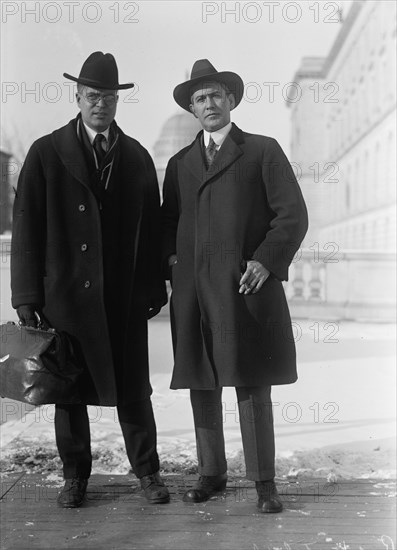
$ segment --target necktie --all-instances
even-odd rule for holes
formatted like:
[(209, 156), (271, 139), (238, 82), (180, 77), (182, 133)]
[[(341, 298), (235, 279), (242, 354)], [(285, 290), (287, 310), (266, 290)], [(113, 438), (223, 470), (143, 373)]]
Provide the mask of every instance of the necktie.
[(95, 151), (99, 167), (102, 163), (102, 161), (105, 156), (106, 153), (103, 147), (102, 142), (106, 141), (105, 135), (101, 134), (97, 134), (94, 139), (93, 144), (94, 149)]
[(209, 143), (205, 150), (205, 154), (207, 163), (207, 167), (210, 168), (213, 162), (217, 152), (216, 144), (215, 143), (211, 136), (210, 137)]

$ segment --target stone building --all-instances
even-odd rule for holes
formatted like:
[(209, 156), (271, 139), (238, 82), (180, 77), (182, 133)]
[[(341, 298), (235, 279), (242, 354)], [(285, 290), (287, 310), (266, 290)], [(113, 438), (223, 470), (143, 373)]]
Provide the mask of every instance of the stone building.
[(296, 164), (302, 188), (308, 204), (311, 224), (305, 243), (309, 248), (317, 242), (322, 251), (328, 243), (335, 243), (338, 249), (393, 250), (396, 242), (395, 213), (396, 185), (395, 159), (396, 143), (396, 3), (383, 0), (358, 0), (353, 3), (327, 58), (305, 57), (293, 80), (298, 84), (299, 95), (289, 101), (292, 125), (291, 158)]
[(199, 123), (193, 115), (183, 111), (170, 117), (164, 124), (159, 137), (154, 146), (154, 153), (153, 158), (156, 168), (160, 189), (162, 190), (166, 167), (170, 158), (181, 149), (192, 142), (201, 128)]
[(12, 216), (12, 205), (11, 190), (12, 190), (10, 178), (10, 163), (11, 155), (0, 149), (1, 182), (0, 183), (0, 234), (3, 234), (11, 230)]

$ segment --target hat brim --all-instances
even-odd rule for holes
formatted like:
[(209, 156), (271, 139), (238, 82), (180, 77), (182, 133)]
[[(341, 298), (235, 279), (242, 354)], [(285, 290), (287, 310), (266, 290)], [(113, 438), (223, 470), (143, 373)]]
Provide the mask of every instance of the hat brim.
[(75, 77), (67, 73), (63, 73), (63, 76), (77, 83), (90, 87), (97, 89), (106, 89), (111, 90), (128, 89), (134, 87), (134, 83), (118, 84), (116, 85), (108, 83), (97, 81), (90, 79)]
[(234, 96), (235, 100), (235, 106), (234, 108), (238, 106), (242, 99), (244, 91), (244, 84), (241, 78), (238, 74), (231, 72), (225, 71), (223, 72), (211, 73), (207, 75), (201, 76), (182, 83), (176, 86), (173, 93), (173, 97), (178, 105), (190, 113), (191, 95), (191, 88), (200, 83), (218, 82), (224, 84)]

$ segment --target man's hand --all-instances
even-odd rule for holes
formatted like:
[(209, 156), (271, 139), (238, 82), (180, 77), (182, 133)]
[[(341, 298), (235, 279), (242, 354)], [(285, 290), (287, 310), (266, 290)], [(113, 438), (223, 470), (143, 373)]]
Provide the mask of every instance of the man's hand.
[(239, 293), (242, 294), (254, 294), (258, 292), (268, 277), (269, 277), (270, 273), (260, 262), (252, 260), (248, 260), (246, 270), (242, 276), (239, 283), (240, 284)]
[(38, 324), (38, 319), (35, 313), (36, 309), (35, 305), (20, 305), (16, 310), (19, 319), (22, 326), (25, 326), (37, 328)]
[(171, 267), (177, 263), (177, 258), (176, 254), (173, 254), (168, 257), (168, 266)]

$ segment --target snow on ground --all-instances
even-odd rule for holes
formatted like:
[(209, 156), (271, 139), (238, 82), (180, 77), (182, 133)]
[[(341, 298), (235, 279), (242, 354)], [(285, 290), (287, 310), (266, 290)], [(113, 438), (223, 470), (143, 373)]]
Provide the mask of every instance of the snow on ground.
[[(276, 467), (278, 476), (312, 476), (331, 479), (360, 477), (385, 478), (395, 477), (395, 404), (395, 372), (392, 348), (395, 327), (388, 325), (346, 323), (338, 325), (338, 342), (313, 341), (315, 333), (312, 322), (300, 322), (301, 338), (297, 343), (299, 362), (299, 381), (293, 385), (274, 387), (272, 393), (275, 424), (277, 460)], [(150, 325), (153, 402), (158, 431), (158, 449), (163, 470), (167, 472), (196, 472), (197, 466), (193, 424), (188, 390), (169, 391), (172, 356), (167, 321), (161, 320)], [(29, 471), (59, 473), (60, 463), (55, 446), (53, 422), (54, 407), (48, 405), (29, 411), (21, 418), (12, 419), (1, 426), (2, 453), (1, 458), (2, 470), (10, 472), (25, 469)], [(94, 461), (93, 473), (125, 474), (129, 470), (116, 410), (112, 408), (89, 407)], [(229, 472), (236, 475), (245, 475), (237, 406), (234, 388), (225, 388), (223, 394), (224, 426)]]

